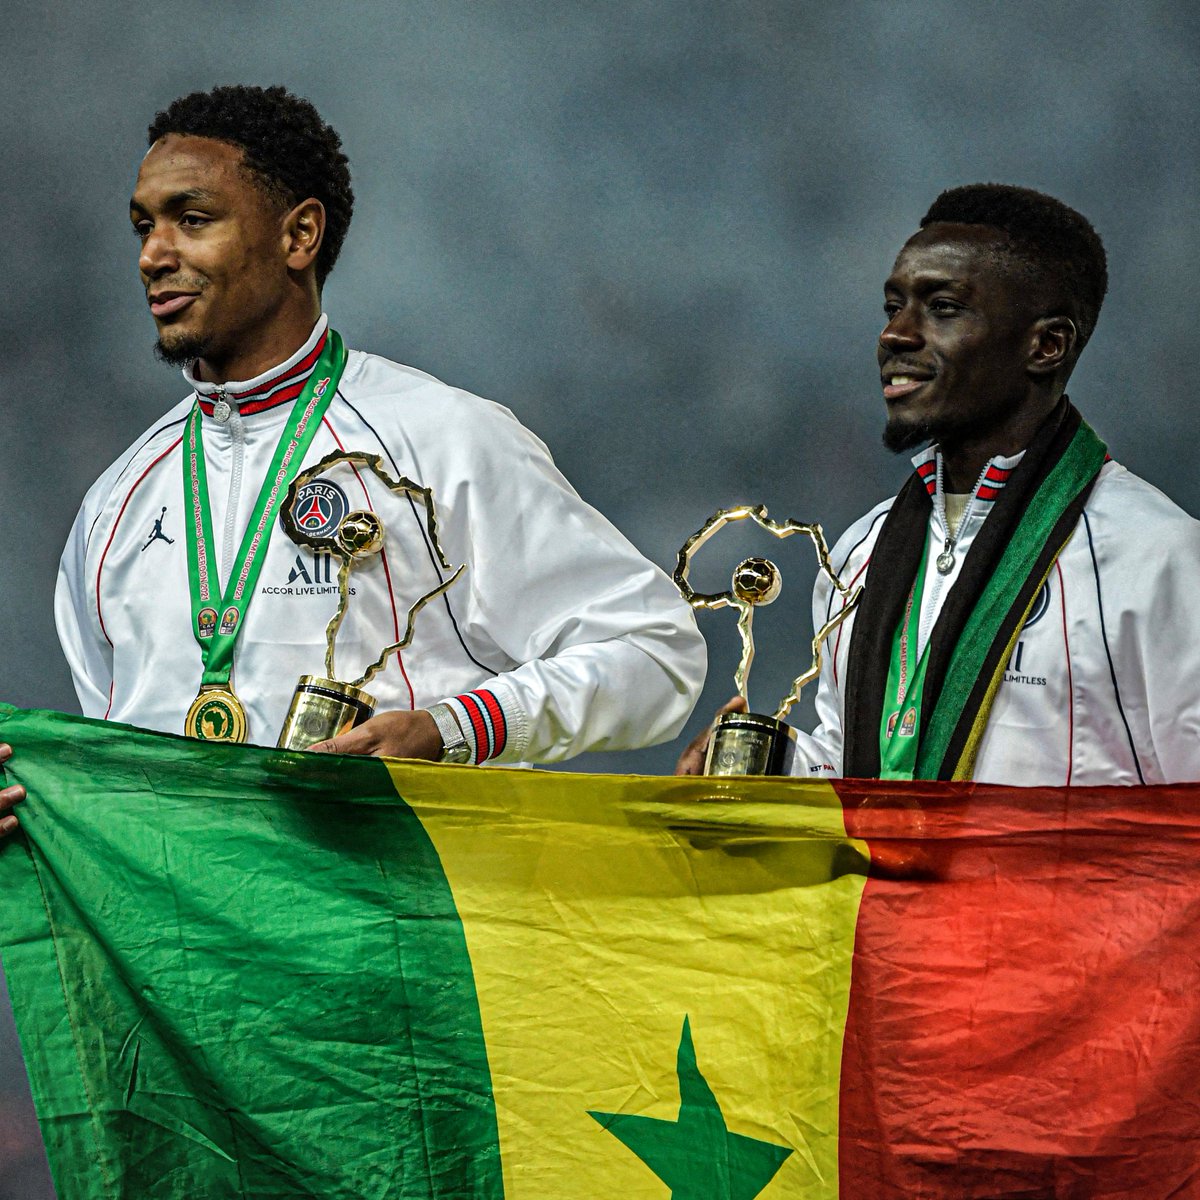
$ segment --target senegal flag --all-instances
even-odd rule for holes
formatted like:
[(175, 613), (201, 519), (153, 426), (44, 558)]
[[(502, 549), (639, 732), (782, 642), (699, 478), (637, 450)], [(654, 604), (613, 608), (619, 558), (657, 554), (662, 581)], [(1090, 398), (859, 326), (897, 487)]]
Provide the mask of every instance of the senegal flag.
[(15, 746), (9, 774), (29, 789), (20, 833), (0, 849), (0, 945), (59, 1200), (468, 1200), (718, 1200), (1105, 1197), (1151, 1200), (1200, 1195), (1200, 788), (1008, 789), (955, 785), (593, 776), (328, 757), (204, 743), (57, 715), (0, 708), (0, 738)]

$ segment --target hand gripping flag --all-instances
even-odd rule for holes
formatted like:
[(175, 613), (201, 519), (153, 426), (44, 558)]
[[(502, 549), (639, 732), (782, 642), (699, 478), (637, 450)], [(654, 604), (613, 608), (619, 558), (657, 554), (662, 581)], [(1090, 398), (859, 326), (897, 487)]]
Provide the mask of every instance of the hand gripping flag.
[(19, 834), (0, 849), (0, 945), (59, 1200), (344, 1198), (717, 1200), (1015, 1196), (1151, 1198), (1200, 1194), (1199, 1021), (1200, 789), (1005, 789), (953, 785), (642, 778), (446, 767), (213, 745), (97, 722), (0, 708), (0, 738), (16, 747), (9, 774), (30, 789)]

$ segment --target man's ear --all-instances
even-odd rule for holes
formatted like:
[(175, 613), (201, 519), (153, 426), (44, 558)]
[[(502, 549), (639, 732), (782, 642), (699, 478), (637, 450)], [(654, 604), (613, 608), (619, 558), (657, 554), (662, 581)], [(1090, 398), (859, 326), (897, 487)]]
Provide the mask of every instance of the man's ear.
[(325, 226), (325, 211), (322, 203), (314, 198), (307, 198), (285, 215), (283, 225), (283, 241), (287, 265), (290, 270), (301, 272), (314, 263), (322, 242)]
[(1027, 368), (1033, 375), (1048, 375), (1071, 363), (1078, 340), (1078, 332), (1073, 320), (1064, 314), (1038, 318), (1031, 327)]

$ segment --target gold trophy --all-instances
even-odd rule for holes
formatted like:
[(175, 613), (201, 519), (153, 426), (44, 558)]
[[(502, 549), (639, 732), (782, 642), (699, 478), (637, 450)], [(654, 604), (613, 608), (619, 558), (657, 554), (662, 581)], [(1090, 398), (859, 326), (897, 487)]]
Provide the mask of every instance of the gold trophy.
[[(302, 750), (344, 732), (370, 718), (377, 700), (362, 689), (386, 664), (391, 655), (411, 644), (417, 615), (424, 606), (448, 590), (462, 576), (467, 564), (452, 568), (438, 541), (436, 511), (432, 492), (404, 476), (395, 479), (384, 467), (380, 455), (354, 451), (332, 453), (297, 475), (289, 487), (281, 511), (282, 526), (292, 541), (316, 551), (327, 551), (338, 559), (338, 606), (326, 629), (325, 676), (303, 675), (298, 682), (277, 745), (283, 749)], [(348, 606), (350, 573), (354, 563), (363, 561), (382, 551), (387, 533), (378, 515), (368, 509), (347, 512), (332, 532), (320, 535), (302, 529), (294, 509), (301, 489), (332, 468), (343, 464), (373, 472), (394, 494), (409, 496), (425, 509), (427, 538), (442, 569), (451, 572), (447, 579), (418, 598), (409, 609), (402, 639), (386, 647), (359, 678), (348, 682), (335, 678), (335, 640)]]
[(777, 522), (768, 517), (765, 505), (745, 505), (717, 511), (680, 549), (673, 578), (681, 594), (693, 608), (713, 610), (731, 606), (737, 610), (742, 653), (734, 678), (739, 695), (749, 704), (747, 691), (749, 672), (755, 653), (752, 624), (755, 608), (772, 603), (780, 594), (782, 579), (778, 567), (768, 559), (758, 557), (746, 558), (734, 569), (730, 591), (708, 594), (695, 592), (688, 580), (694, 554), (719, 530), (730, 523), (749, 519), (777, 538), (784, 539), (798, 533), (808, 536), (816, 552), (820, 568), (843, 598), (843, 607), (812, 638), (812, 664), (798, 677), (772, 717), (752, 712), (723, 714), (713, 724), (705, 762), (705, 774), (725, 776), (789, 774), (795, 750), (795, 731), (784, 721), (806, 685), (820, 673), (823, 641), (854, 611), (862, 592), (861, 585), (852, 592), (833, 571), (821, 525), (788, 520)]

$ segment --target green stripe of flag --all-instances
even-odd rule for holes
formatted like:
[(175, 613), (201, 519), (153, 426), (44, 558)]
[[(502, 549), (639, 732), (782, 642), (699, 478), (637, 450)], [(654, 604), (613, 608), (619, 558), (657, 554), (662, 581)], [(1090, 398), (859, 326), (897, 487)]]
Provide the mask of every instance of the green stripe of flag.
[(15, 746), (14, 773), (31, 793), (21, 815), (24, 834), (0, 852), (0, 941), (49, 1157), (61, 1200), (160, 1200), (446, 1198), (502, 1196), (496, 1116), (472, 973), (461, 924), (435, 850), (381, 763), (212, 745), (0, 706), (0, 737)]

